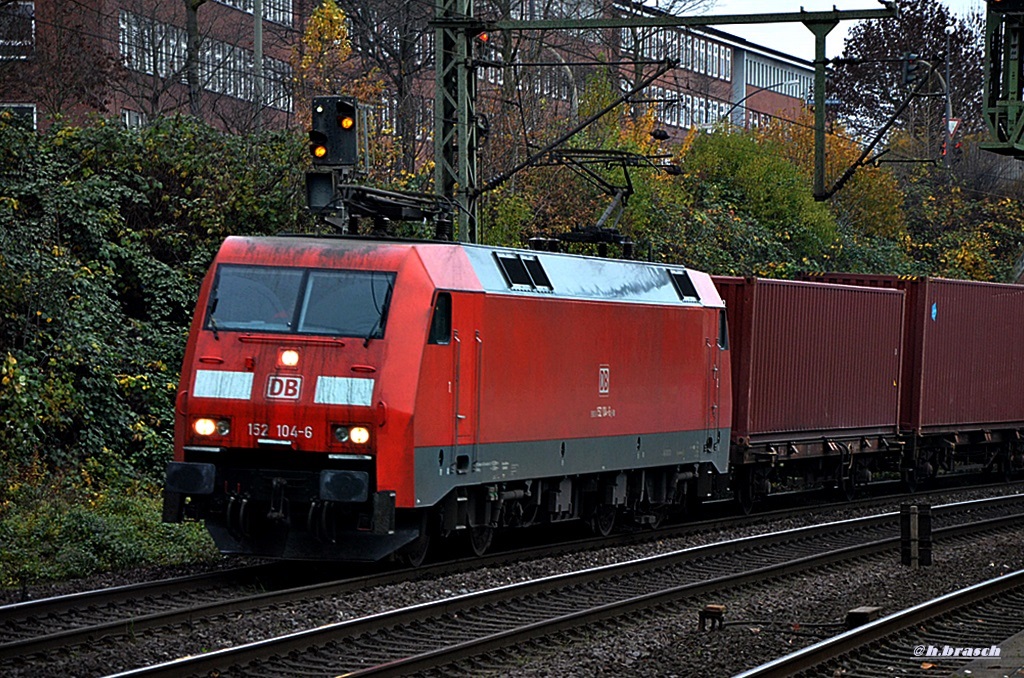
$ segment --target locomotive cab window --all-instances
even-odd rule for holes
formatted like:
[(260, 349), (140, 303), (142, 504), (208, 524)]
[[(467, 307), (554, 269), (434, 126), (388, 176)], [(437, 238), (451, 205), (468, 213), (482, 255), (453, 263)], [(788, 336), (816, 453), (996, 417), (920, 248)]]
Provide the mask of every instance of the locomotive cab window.
[(675, 288), (681, 300), (686, 301), (699, 301), (699, 295), (687, 272), (673, 271), (669, 270), (669, 274)]
[(247, 331), (310, 334), (380, 339), (383, 335), (395, 277), (394, 273), (374, 271), (319, 270), (285, 267), (221, 265), (218, 270), (207, 311), (205, 328), (218, 331)]
[(432, 317), (428, 342), (430, 344), (449, 344), (451, 337), (451, 294), (443, 292), (438, 294)]
[(719, 311), (719, 322), (718, 345), (721, 350), (729, 350), (728, 337), (728, 333), (727, 312), (724, 308)]

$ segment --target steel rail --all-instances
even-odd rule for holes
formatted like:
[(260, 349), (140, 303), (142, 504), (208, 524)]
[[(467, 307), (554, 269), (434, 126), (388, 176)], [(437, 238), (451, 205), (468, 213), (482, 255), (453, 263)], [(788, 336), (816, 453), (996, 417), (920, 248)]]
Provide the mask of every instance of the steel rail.
[[(385, 676), (402, 675), (439, 668), (449, 664), (595, 622), (652, 608), (684, 598), (691, 598), (726, 589), (733, 589), (829, 565), (839, 561), (870, 556), (888, 550), (899, 543), (899, 538), (894, 537), (752, 570), (748, 572), (680, 586), (580, 611), (451, 646), (369, 668), (350, 672), (347, 676)], [(1024, 518), (1024, 513), (965, 525), (953, 526), (936, 530), (935, 534), (951, 537), (982, 531), (991, 531), (1015, 524)], [(754, 674), (748, 678), (785, 677), (807, 666), (798, 665), (784, 668), (780, 673)], [(1024, 571), (1020, 571), (1021, 579), (1017, 585), (1024, 585)], [(907, 621), (907, 626), (929, 617)], [(871, 642), (875, 638), (868, 638), (861, 645)]]
[[(413, 625), (432, 618), (466, 618), (466, 612), (555, 591), (561, 591), (596, 582), (605, 582), (614, 578), (621, 581), (675, 564), (708, 559), (725, 553), (746, 553), (754, 548), (784, 543), (798, 545), (816, 537), (835, 536), (840, 530), (859, 531), (883, 528), (895, 529), (895, 512), (727, 541), (589, 569), (491, 589), (336, 623), (287, 635), (117, 674), (121, 678), (147, 676), (174, 676), (222, 671), (227, 667), (250, 661), (289, 655), (329, 642), (337, 642), (408, 624)], [(781, 562), (728, 576), (702, 580), (681, 586), (675, 585), (660, 592), (620, 600), (616, 605), (604, 606), (601, 614), (617, 614), (712, 589), (775, 577), (841, 560), (868, 555), (892, 548), (899, 540), (898, 535), (871, 539), (867, 543), (830, 550), (822, 554), (800, 557), (787, 557)], [(479, 653), (491, 643), (507, 645), (520, 637), (511, 629), (473, 640), (462, 648), (436, 649), (421, 655), (399, 659), (409, 665), (384, 662), (378, 667), (354, 667), (370, 671), (416, 670), (417, 662), (452, 661), (443, 658), (445, 651)], [(1024, 519), (1024, 514), (1015, 513), (1009, 516), (936, 530), (936, 534), (951, 535), (977, 531)], [(559, 624), (573, 625), (597, 612), (580, 611), (558, 616), (537, 627), (534, 633), (548, 633)], [(959, 502), (933, 509), (933, 514), (970, 513), (987, 502)]]
[(816, 668), (823, 664), (917, 625), (961, 608), (987, 600), (1024, 586), (1024, 569), (953, 592), (882, 618), (771, 661), (740, 674), (734, 678), (779, 678), (792, 675), (797, 672)]
[[(505, 564), (512, 560), (525, 560), (576, 552), (680, 537), (713, 530), (746, 526), (801, 515), (810, 510), (804, 506), (744, 516), (732, 515), (653, 530), (638, 530), (605, 538), (599, 537), (567, 541), (500, 552), (480, 558), (455, 559), (415, 570), (396, 570), (270, 591), (254, 595), (236, 596), (196, 605), (177, 605), (166, 610), (142, 614), (123, 613), (104, 622), (94, 622), (36, 636), (0, 643), (0, 661), (96, 641), (103, 638), (148, 630), (238, 612), (393, 584), (415, 577), (437, 576)], [(0, 627), (5, 624), (10, 628), (23, 619), (51, 615), (69, 618), (74, 611), (89, 608), (95, 617), (97, 608), (118, 604), (141, 597), (178, 594), (183, 588), (199, 587), (207, 583), (236, 577), (258, 579), (259, 574), (270, 574), (282, 564), (272, 563), (244, 568), (84, 592), (0, 606)], [(844, 504), (844, 508), (861, 508), (888, 504), (891, 498), (873, 497)], [(1018, 494), (983, 501), (1014, 501)]]

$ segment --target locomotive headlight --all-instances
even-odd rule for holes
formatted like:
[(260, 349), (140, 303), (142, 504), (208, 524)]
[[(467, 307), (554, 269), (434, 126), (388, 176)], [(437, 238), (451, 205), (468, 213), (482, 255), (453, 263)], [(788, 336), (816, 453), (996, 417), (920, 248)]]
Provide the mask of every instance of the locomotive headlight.
[(370, 434), (368, 427), (359, 426), (333, 425), (332, 430), (333, 436), (338, 443), (347, 444), (364, 445), (369, 442)]
[(211, 436), (215, 434), (226, 435), (230, 432), (230, 423), (227, 419), (216, 420), (209, 418), (199, 418), (193, 424), (193, 429), (195, 433), (201, 436)]
[(193, 429), (198, 435), (205, 436), (213, 435), (216, 430), (216, 423), (214, 420), (206, 418), (196, 419), (193, 425)]
[(279, 358), (280, 364), (285, 367), (296, 367), (299, 362), (299, 354), (297, 350), (291, 349), (286, 349), (281, 352)]

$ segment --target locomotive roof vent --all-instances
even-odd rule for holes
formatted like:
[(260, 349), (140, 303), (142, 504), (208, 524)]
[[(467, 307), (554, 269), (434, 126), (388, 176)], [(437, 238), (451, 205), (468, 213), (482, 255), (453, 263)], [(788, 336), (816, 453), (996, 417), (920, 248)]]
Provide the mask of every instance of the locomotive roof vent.
[(682, 301), (692, 301), (696, 302), (700, 300), (699, 294), (686, 271), (680, 271), (668, 270), (669, 274), (677, 293)]
[(527, 291), (552, 292), (553, 286), (544, 270), (538, 257), (511, 252), (495, 252), (494, 254), (497, 264), (510, 288), (514, 290)]

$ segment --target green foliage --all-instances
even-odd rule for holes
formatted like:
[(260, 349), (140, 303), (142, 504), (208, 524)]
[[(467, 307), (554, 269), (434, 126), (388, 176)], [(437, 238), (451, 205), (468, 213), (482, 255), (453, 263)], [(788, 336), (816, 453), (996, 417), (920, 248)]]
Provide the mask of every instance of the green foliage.
[(0, 385), (0, 406), (14, 414), (0, 429), (0, 469), (10, 473), (36, 454), (49, 467), (72, 468), (93, 455), (112, 456), (142, 475), (156, 476), (169, 456), (173, 402), (185, 336), (199, 282), (222, 239), (230, 233), (271, 233), (308, 227), (298, 205), (304, 149), (298, 136), (274, 134), (246, 137), (228, 136), (187, 118), (167, 118), (138, 133), (101, 122), (87, 128), (55, 128), (42, 136), (8, 121), (0, 121), (0, 356), (5, 360)]
[[(157, 525), (156, 498), (139, 484), (159, 478), (172, 452), (173, 407), (185, 340), (199, 284), (222, 239), (229, 234), (266, 234), (311, 228), (301, 204), (304, 143), (299, 134), (277, 133), (245, 137), (226, 135), (188, 118), (164, 118), (142, 131), (128, 131), (100, 120), (87, 128), (56, 127), (41, 135), (0, 116), (0, 412), (0, 500), (5, 556), (42, 576), (66, 569), (53, 558), (79, 563), (66, 572), (118, 566), (154, 555), (167, 530)], [(118, 480), (103, 502), (79, 511), (80, 488), (66, 486), (66, 475), (95, 462)]]
[(19, 471), (18, 476), (7, 480), (3, 489), (6, 498), (0, 505), (0, 543), (4, 544), (4, 558), (0, 560), (0, 586), (7, 587), (47, 580), (76, 578), (107, 570), (211, 559), (218, 556), (209, 538), (199, 524), (170, 525), (160, 522), (160, 492), (156, 485), (127, 478), (91, 459), (75, 472), (47, 472), (37, 460)]
[(776, 261), (776, 264), (803, 262), (819, 258), (836, 235), (836, 225), (826, 206), (813, 200), (808, 182), (795, 165), (788, 161), (774, 144), (747, 133), (719, 133), (699, 136), (684, 160), (693, 191), (700, 201), (710, 205), (723, 198), (733, 203), (755, 222), (768, 231), (767, 237), (788, 249), (788, 262)]

